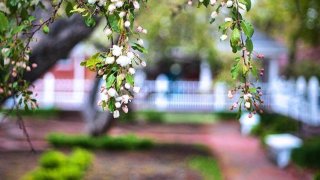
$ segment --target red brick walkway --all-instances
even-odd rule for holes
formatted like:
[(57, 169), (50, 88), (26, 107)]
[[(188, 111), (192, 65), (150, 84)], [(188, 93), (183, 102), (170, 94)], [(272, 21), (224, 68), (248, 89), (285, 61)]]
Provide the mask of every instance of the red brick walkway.
[[(187, 125), (126, 125), (114, 128), (111, 133), (115, 135), (126, 133), (136, 133), (140, 136), (149, 137), (157, 140), (163, 142), (180, 143), (203, 144), (209, 147), (218, 159), (223, 171), (224, 179), (229, 180), (299, 180), (312, 179), (310, 175), (292, 166), (285, 169), (279, 169), (272, 163), (267, 158), (257, 139), (252, 137), (245, 137), (240, 135), (238, 122), (223, 122), (212, 125), (195, 126)], [(84, 132), (84, 124), (80, 121), (68, 121), (27, 121), (27, 125), (35, 147), (38, 151), (49, 147), (44, 139), (46, 134), (50, 132), (79, 133)], [(16, 126), (12, 126), (12, 124), (7, 124), (0, 128), (0, 151), (17, 150), (28, 150), (29, 148), (22, 135), (16, 136), (19, 131)]]

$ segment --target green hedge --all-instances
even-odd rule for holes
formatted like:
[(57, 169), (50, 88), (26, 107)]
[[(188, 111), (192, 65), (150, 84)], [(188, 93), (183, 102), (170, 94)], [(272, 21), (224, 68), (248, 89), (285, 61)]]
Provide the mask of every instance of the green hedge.
[(68, 156), (58, 151), (50, 151), (43, 154), (40, 158), (39, 163), (39, 167), (29, 173), (22, 178), (25, 180), (78, 180), (83, 179), (86, 171), (91, 164), (93, 159), (93, 155), (87, 151), (82, 149), (76, 149)]
[(79, 147), (91, 149), (97, 149), (120, 150), (137, 150), (148, 149), (152, 147), (153, 146), (153, 142), (151, 140), (147, 139), (143, 139), (139, 138), (134, 135), (126, 135), (117, 137), (105, 136), (98, 137), (84, 136), (74, 136), (62, 134), (50, 134), (47, 139), (51, 145), (55, 146), (56, 147)]
[(305, 140), (305, 141), (302, 147), (298, 148), (293, 150), (292, 155), (292, 160), (297, 164), (302, 167), (315, 168), (320, 169), (320, 138), (318, 137), (319, 138), (308, 139), (310, 140)]
[(265, 136), (269, 134), (289, 133), (296, 133), (299, 129), (299, 122), (291, 118), (281, 115), (277, 114), (263, 113), (265, 114), (261, 114), (261, 118), (260, 123), (258, 126), (254, 127), (251, 133), (261, 138), (263, 140)]
[(221, 180), (222, 178), (221, 171), (216, 160), (211, 157), (207, 156), (195, 156), (188, 159), (188, 166), (192, 169), (198, 171), (201, 175), (204, 180)]

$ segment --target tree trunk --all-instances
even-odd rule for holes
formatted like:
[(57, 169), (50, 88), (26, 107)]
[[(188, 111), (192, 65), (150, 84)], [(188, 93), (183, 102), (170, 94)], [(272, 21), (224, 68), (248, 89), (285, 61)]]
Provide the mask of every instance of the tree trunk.
[(58, 20), (50, 26), (50, 31), (49, 35), (42, 36), (38, 38), (39, 40), (32, 49), (32, 53), (30, 57), (30, 62), (38, 64), (38, 67), (29, 72), (25, 73), (25, 79), (31, 82), (35, 81), (37, 79), (43, 75), (48, 71), (55, 65), (58, 60), (68, 57), (69, 53), (77, 44), (90, 36), (94, 29), (86, 27), (81, 16), (72, 16), (71, 18)]
[(103, 111), (98, 109), (98, 106), (96, 105), (97, 99), (99, 93), (99, 89), (101, 80), (100, 78), (96, 78), (93, 86), (90, 92), (90, 95), (88, 96), (86, 104), (87, 104), (85, 111), (83, 111), (83, 114), (85, 118), (86, 122), (86, 129), (89, 134), (93, 136), (99, 136), (103, 135), (109, 131), (113, 126), (115, 122), (115, 120), (110, 112)]

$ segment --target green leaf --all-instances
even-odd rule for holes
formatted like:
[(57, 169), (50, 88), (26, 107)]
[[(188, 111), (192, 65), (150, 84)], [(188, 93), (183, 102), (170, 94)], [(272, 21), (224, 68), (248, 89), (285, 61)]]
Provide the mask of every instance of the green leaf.
[(235, 28), (232, 32), (230, 40), (231, 40), (231, 44), (232, 46), (236, 46), (240, 43), (241, 39), (239, 38), (241, 38), (241, 34), (239, 30), (240, 29)]
[(250, 11), (251, 7), (251, 0), (240, 0), (238, 1), (246, 6), (246, 10), (249, 11)]
[(117, 77), (117, 81), (116, 88), (118, 91), (121, 87), (123, 80), (122, 76), (118, 75)]
[(109, 89), (114, 83), (116, 79), (116, 77), (112, 74), (108, 76), (106, 82), (106, 88)]
[(109, 99), (108, 104), (108, 108), (110, 112), (114, 112), (116, 108), (115, 105), (115, 97), (114, 99), (113, 97)]
[(134, 84), (134, 77), (132, 75), (128, 74), (126, 76), (126, 82), (130, 84), (132, 87)]
[(249, 87), (249, 92), (253, 94), (256, 93), (257, 93), (257, 89), (253, 87), (251, 87), (250, 89)]
[(145, 54), (149, 52), (142, 46), (136, 43), (133, 43), (135, 44), (131, 46), (132, 48), (133, 49)]
[(119, 23), (119, 17), (114, 14), (113, 15), (109, 15), (108, 18), (108, 22), (111, 26), (111, 28), (114, 32), (118, 32), (118, 33), (120, 32)]
[(258, 68), (257, 70), (256, 66), (252, 66), (251, 71), (252, 75), (256, 78), (258, 78)]
[(48, 26), (46, 25), (44, 25), (42, 29), (42, 31), (46, 34), (50, 33), (48, 32), (50, 31)]
[(0, 13), (0, 32), (2, 32), (6, 31), (9, 27), (9, 22), (6, 16), (1, 12)]
[(254, 32), (254, 28), (252, 24), (251, 23), (244, 20), (241, 22), (241, 27), (243, 31), (246, 36), (251, 38), (253, 36)]
[(233, 79), (237, 79), (238, 75), (239, 76), (240, 65), (239, 61), (240, 63), (240, 58), (238, 57), (234, 60), (236, 61), (236, 65), (235, 63), (231, 69), (231, 74)]
[(85, 19), (85, 24), (89, 27), (94, 27), (96, 24), (96, 22), (92, 16), (86, 16)]
[(203, 3), (204, 6), (207, 7), (209, 5), (210, 1), (211, 0), (204, 0)]
[(66, 15), (69, 17), (74, 13), (70, 12), (73, 10), (73, 4), (71, 2), (67, 2), (67, 4), (65, 10)]
[(91, 57), (80, 64), (82, 66), (84, 66), (92, 70), (95, 69), (96, 64), (97, 64), (103, 61), (103, 59), (101, 58), (99, 53), (97, 53)]
[(249, 38), (247, 38), (246, 41), (246, 46), (247, 52), (248, 50), (251, 54), (253, 50), (253, 43), (251, 39)]

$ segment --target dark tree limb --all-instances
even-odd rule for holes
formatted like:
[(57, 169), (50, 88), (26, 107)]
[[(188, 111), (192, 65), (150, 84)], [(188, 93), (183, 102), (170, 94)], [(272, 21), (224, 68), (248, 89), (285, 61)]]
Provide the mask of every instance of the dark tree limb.
[(69, 53), (73, 48), (77, 44), (90, 36), (94, 29), (95, 28), (90, 28), (86, 27), (81, 16), (74, 16), (68, 19), (61, 19), (57, 21), (51, 25), (51, 32), (45, 36), (41, 36), (36, 44), (32, 49), (32, 53), (30, 57), (30, 62), (38, 64), (38, 67), (29, 72), (25, 74), (25, 79), (32, 82), (39, 78), (53, 67), (58, 60), (68, 57)]

